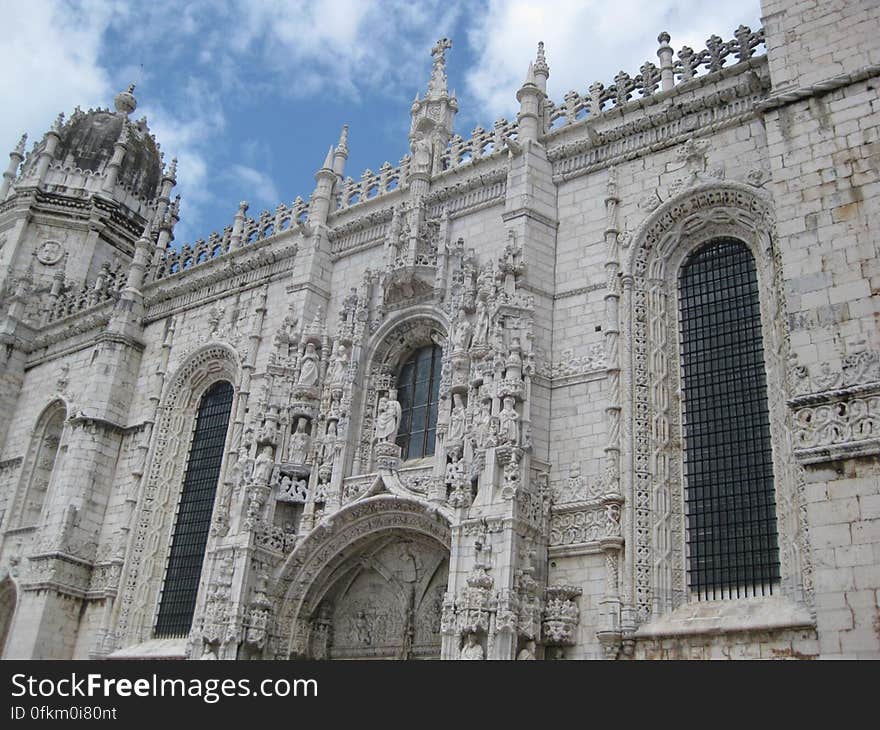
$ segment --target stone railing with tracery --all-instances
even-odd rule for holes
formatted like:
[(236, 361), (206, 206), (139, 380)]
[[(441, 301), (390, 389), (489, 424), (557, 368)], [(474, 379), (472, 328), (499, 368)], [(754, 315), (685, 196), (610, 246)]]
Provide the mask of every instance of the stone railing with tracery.
[(177, 249), (170, 249), (158, 253), (152, 268), (152, 280), (160, 280), (200, 265), (243, 247), (253, 245), (296, 227), (306, 225), (308, 218), (308, 203), (298, 196), (290, 206), (279, 204), (274, 212), (264, 210), (256, 218), (246, 216), (247, 204), (243, 202), (232, 226), (227, 226), (219, 233), (215, 231), (206, 239), (199, 239), (191, 244), (185, 244)]
[(546, 120), (549, 130), (556, 130), (581, 120), (624, 105), (636, 99), (651, 97), (659, 91), (668, 91), (699, 76), (703, 76), (722, 70), (731, 58), (735, 59), (731, 66), (748, 61), (765, 42), (763, 29), (753, 30), (741, 24), (735, 31), (733, 39), (724, 42), (718, 35), (712, 35), (706, 42), (706, 48), (697, 52), (685, 45), (677, 54), (677, 59), (673, 58), (673, 48), (669, 45), (670, 37), (665, 31), (658, 38), (660, 45), (658, 50), (659, 66), (650, 61), (644, 63), (634, 77), (622, 70), (614, 77), (614, 83), (607, 86), (598, 81), (594, 82), (585, 95), (575, 91), (569, 91), (560, 105), (547, 100)]
[(57, 294), (50, 294), (48, 307), (45, 312), (46, 323), (50, 323), (117, 299), (126, 282), (125, 272), (119, 267), (114, 268), (106, 262), (93, 282), (84, 282), (80, 287), (64, 286)]
[(507, 140), (517, 138), (517, 124), (500, 117), (494, 124), (492, 130), (487, 130), (480, 126), (476, 127), (471, 134), (470, 138), (466, 140), (459, 135), (453, 135), (446, 149), (441, 157), (441, 169), (446, 170), (458, 167), (493, 155), (508, 149)]

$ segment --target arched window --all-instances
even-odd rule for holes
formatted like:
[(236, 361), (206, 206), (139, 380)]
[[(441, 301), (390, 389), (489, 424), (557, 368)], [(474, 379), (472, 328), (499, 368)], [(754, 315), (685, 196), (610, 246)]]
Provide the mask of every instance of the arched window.
[(0, 657), (5, 656), (6, 644), (8, 639), (17, 602), (17, 593), (16, 588), (12, 580), (7, 576), (4, 580), (0, 581)]
[(224, 449), (233, 395), (233, 387), (229, 382), (219, 381), (210, 387), (202, 397), (199, 406), (165, 574), (155, 633), (156, 637), (182, 636), (188, 633), (192, 621)]
[(400, 369), (397, 380), (397, 397), (402, 411), (400, 424), (398, 429), (397, 444), (401, 447), (403, 460), (434, 455), (440, 383), (442, 351), (439, 346), (434, 345), (421, 348), (410, 356)]
[(731, 598), (770, 594), (780, 577), (772, 455), (757, 274), (753, 256), (744, 243), (729, 238), (712, 241), (696, 250), (683, 264), (679, 280), (685, 494), (687, 519), (688, 585), (698, 599)]
[(36, 431), (37, 437), (31, 448), (31, 466), (29, 479), (21, 508), (19, 526), (30, 527), (39, 523), (49, 486), (59, 460), (59, 453), (62, 449), (62, 436), (64, 423), (66, 416), (66, 407), (60, 402), (56, 402), (45, 411)]

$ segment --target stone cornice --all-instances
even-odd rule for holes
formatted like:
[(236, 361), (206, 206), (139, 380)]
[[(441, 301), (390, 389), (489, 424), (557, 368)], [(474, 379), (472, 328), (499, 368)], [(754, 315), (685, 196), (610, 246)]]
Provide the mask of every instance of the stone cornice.
[(850, 73), (841, 74), (811, 85), (781, 92), (773, 95), (756, 105), (756, 110), (762, 113), (774, 110), (792, 103), (816, 96), (820, 96), (836, 90), (880, 75), (880, 64), (870, 64)]

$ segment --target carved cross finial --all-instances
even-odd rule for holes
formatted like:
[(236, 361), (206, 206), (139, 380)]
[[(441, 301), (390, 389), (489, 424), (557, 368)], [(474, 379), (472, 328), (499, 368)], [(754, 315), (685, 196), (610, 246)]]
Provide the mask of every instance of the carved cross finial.
[(452, 43), (448, 38), (444, 37), (439, 39), (432, 49), (432, 56), (439, 57), (440, 62), (445, 62), (445, 51), (452, 48)]
[(445, 52), (453, 46), (449, 39), (444, 37), (437, 41), (431, 52), (433, 57), (433, 62), (432, 75), (428, 85), (428, 98), (434, 98), (447, 95), (447, 79), (445, 69)]

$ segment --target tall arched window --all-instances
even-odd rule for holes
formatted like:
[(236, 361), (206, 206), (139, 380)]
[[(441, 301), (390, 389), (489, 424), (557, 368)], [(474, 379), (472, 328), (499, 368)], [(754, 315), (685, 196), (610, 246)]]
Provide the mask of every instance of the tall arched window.
[(403, 460), (434, 455), (440, 383), (442, 351), (439, 346), (434, 345), (421, 348), (410, 356), (401, 368), (397, 380), (397, 398), (402, 408), (401, 421), (398, 429), (397, 444), (401, 447)]
[(155, 633), (157, 637), (181, 636), (188, 633), (192, 621), (224, 449), (233, 395), (233, 387), (229, 382), (219, 381), (210, 387), (202, 397), (199, 406), (165, 574)]
[(19, 526), (26, 527), (38, 525), (51, 480), (56, 472), (59, 459), (59, 453), (62, 449), (62, 437), (66, 411), (65, 406), (59, 401), (50, 406), (44, 413), (36, 430), (36, 440), (31, 447), (31, 466), (29, 479), (24, 495), (20, 513)]
[(681, 352), (688, 561), (688, 585), (698, 599), (741, 597), (770, 594), (780, 577), (772, 457), (758, 285), (754, 258), (745, 244), (735, 239), (718, 239), (698, 248), (683, 264), (680, 275)]

